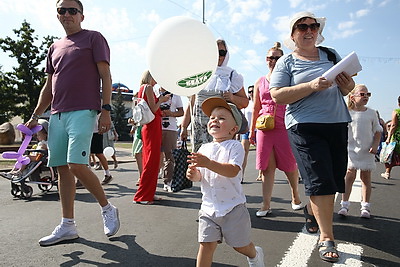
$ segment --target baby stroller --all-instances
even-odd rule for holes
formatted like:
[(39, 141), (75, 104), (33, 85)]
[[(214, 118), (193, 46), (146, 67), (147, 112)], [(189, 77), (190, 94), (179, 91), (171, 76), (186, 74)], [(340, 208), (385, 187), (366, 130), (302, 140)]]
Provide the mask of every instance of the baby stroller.
[(13, 173), (0, 173), (1, 176), (10, 180), (11, 182), (11, 193), (14, 197), (18, 197), (24, 199), (28, 199), (32, 196), (33, 192), (33, 188), (28, 184), (37, 184), (39, 189), (43, 192), (47, 192), (51, 190), (54, 185), (58, 187), (58, 176), (56, 168), (51, 167), (47, 167), (48, 154), (47, 150), (37, 150), (27, 149), (26, 152), (31, 154), (36, 154), (36, 160), (31, 162), (27, 164), (25, 168), (19, 172)]

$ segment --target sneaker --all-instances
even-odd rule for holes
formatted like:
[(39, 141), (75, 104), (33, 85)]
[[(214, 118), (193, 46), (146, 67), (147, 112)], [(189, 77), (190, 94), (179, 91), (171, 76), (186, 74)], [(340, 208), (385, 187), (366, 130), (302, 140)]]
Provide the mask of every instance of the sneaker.
[(292, 201), (291, 206), (294, 211), (301, 210), (303, 207), (304, 209), (304, 205), (301, 201), (299, 204), (294, 204)]
[(339, 211), (338, 212), (339, 215), (343, 216), (347, 216), (348, 215), (348, 211), (349, 209), (345, 207), (341, 207)]
[(361, 218), (365, 218), (369, 219), (371, 215), (370, 216), (370, 211), (364, 208), (363, 209), (362, 207), (360, 216)]
[(104, 233), (109, 237), (115, 235), (118, 231), (120, 227), (120, 222), (119, 218), (118, 209), (114, 206), (110, 204), (110, 208), (107, 210), (103, 210), (102, 213), (103, 220), (104, 226)]
[(39, 244), (42, 246), (47, 246), (55, 244), (65, 240), (71, 240), (79, 238), (75, 224), (68, 225), (66, 224), (59, 224), (52, 233), (51, 235), (44, 237), (39, 240)]
[(100, 183), (103, 185), (107, 185), (111, 180), (112, 182), (113, 177), (110, 175), (105, 175), (105, 176), (102, 182)]
[(381, 173), (381, 177), (385, 179), (390, 179), (390, 174), (386, 172), (385, 173)]
[(369, 219), (371, 215), (370, 214), (370, 203), (366, 202), (361, 202), (361, 212), (360, 216), (361, 218), (365, 218)]
[(97, 163), (94, 168), (96, 170), (102, 170), (102, 166), (98, 163)]
[(255, 248), (256, 250), (256, 256), (255, 258), (251, 258), (247, 257), (248, 263), (250, 267), (254, 266), (255, 267), (263, 267), (265, 266), (264, 261), (264, 255), (263, 251), (261, 247), (256, 246)]
[(173, 191), (171, 186), (172, 182), (167, 182), (169, 183), (164, 184), (163, 190), (170, 193), (173, 192)]

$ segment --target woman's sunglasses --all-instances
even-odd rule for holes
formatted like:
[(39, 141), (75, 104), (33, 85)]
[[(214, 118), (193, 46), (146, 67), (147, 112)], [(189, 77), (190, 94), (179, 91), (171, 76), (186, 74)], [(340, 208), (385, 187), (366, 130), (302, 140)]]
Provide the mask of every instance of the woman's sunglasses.
[(311, 31), (317, 31), (320, 27), (320, 23), (304, 24), (303, 22), (302, 24), (298, 24), (294, 27), (300, 31), (304, 32), (308, 30), (309, 27)]
[(67, 11), (71, 15), (76, 15), (77, 13), (81, 13), (82, 15), (82, 13), (79, 9), (75, 8), (66, 8), (60, 7), (62, 8), (57, 8), (57, 13), (60, 15), (65, 15)]
[(227, 50), (219, 50), (219, 56), (223, 56), (222, 57), (226, 56), (227, 52)]
[(276, 61), (282, 56), (267, 56), (267, 60), (269, 61), (276, 60)]
[(354, 96), (356, 96), (365, 97), (363, 96), (371, 97), (372, 94), (369, 92), (368, 93), (364, 93), (354, 94)]

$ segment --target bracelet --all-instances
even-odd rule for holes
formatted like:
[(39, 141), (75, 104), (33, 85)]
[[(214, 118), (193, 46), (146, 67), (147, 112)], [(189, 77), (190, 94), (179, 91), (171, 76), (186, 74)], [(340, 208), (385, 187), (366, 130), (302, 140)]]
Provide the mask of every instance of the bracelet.
[(40, 118), (37, 114), (33, 113), (31, 116), (31, 119), (38, 121)]

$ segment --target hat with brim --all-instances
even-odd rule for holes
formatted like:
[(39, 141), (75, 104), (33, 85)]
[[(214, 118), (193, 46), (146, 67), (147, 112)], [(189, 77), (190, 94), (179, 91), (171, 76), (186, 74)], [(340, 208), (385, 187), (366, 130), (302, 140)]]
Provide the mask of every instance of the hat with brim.
[(43, 128), (46, 132), (47, 133), (48, 133), (48, 129), (49, 125), (48, 121), (44, 119), (39, 119), (38, 122), (38, 124), (42, 126), (42, 130)]
[(296, 22), (303, 18), (310, 18), (315, 19), (317, 23), (320, 23), (320, 27), (318, 33), (317, 39), (315, 45), (317, 45), (323, 42), (324, 41), (324, 37), (322, 36), (322, 32), (324, 28), (326, 20), (326, 18), (324, 17), (317, 17), (312, 13), (307, 11), (303, 11), (303, 12), (296, 13), (292, 18), (290, 24), (290, 32), (288, 37), (284, 40), (284, 44), (285, 46), (293, 51), (296, 49), (296, 45), (294, 41), (293, 41), (291, 37), (293, 30), (293, 28)]
[(240, 129), (242, 122), (242, 117), (240, 112), (237, 107), (233, 103), (229, 103), (224, 99), (220, 97), (211, 97), (204, 100), (201, 107), (202, 107), (203, 112), (209, 117), (210, 117), (213, 110), (217, 107), (222, 107), (230, 111), (232, 114), (236, 123), (236, 124), (239, 128), (238, 130)]

